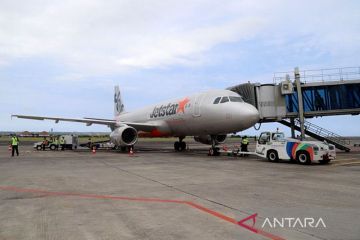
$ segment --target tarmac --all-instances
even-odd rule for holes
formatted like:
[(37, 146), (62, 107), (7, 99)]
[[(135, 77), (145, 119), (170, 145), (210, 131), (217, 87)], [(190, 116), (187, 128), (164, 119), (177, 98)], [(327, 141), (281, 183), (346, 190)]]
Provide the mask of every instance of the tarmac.
[[(6, 146), (0, 146), (0, 240), (7, 239), (153, 239), (194, 239), (198, 240), (227, 239), (360, 239), (360, 226), (358, 222), (360, 214), (360, 152), (338, 153), (336, 160), (327, 165), (316, 164), (308, 166), (285, 162), (271, 163), (264, 159), (252, 156), (244, 157), (235, 157), (223, 155), (216, 157), (207, 156), (207, 146), (188, 140), (189, 149), (184, 152), (173, 152), (173, 142), (140, 142), (136, 147), (133, 155), (114, 151), (98, 150), (95, 154), (89, 150), (65, 151), (37, 151), (28, 146), (20, 146), (20, 157), (11, 157)], [(306, 218), (324, 222), (315, 227), (303, 226)], [(273, 226), (274, 218), (285, 223)]]

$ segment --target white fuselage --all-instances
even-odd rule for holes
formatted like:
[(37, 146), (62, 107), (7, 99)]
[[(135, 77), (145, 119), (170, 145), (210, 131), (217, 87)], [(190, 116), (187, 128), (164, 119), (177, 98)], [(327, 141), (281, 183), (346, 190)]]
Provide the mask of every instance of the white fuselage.
[(123, 122), (152, 123), (158, 126), (157, 130), (152, 132), (150, 136), (187, 136), (224, 134), (241, 131), (250, 127), (259, 121), (259, 114), (256, 108), (250, 104), (241, 101), (236, 102), (230, 100), (226, 102), (221, 102), (214, 104), (215, 99), (221, 97), (230, 97), (235, 98), (240, 96), (236, 93), (228, 90), (213, 90), (178, 99), (167, 101), (132, 112), (126, 113), (122, 113), (115, 118), (119, 125)]

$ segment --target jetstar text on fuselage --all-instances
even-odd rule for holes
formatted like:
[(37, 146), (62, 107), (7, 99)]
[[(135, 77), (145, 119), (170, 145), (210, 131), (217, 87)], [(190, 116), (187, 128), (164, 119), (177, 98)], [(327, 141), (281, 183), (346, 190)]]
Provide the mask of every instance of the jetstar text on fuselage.
[(173, 115), (177, 113), (181, 112), (185, 113), (185, 107), (190, 101), (187, 97), (177, 103), (170, 103), (166, 105), (162, 105), (159, 107), (154, 107), (153, 111), (150, 115), (150, 118), (155, 118), (160, 117)]
[(154, 107), (153, 111), (150, 115), (150, 118), (155, 118), (160, 117), (173, 115), (177, 113), (177, 111), (179, 104), (175, 103), (175, 104), (170, 103), (167, 105), (162, 105), (159, 107)]

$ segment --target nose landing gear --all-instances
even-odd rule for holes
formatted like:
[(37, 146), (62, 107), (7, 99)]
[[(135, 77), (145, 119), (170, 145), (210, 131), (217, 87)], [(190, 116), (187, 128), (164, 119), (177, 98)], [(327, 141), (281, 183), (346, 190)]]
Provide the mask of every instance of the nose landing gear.
[(218, 147), (216, 147), (216, 136), (212, 135), (211, 134), (211, 139), (212, 147), (209, 149), (208, 156), (219, 156), (220, 154), (220, 148)]

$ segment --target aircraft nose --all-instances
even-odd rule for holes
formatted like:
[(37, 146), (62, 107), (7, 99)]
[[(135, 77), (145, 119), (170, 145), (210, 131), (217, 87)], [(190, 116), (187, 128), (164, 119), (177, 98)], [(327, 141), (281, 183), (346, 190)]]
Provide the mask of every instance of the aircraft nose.
[(260, 117), (258, 110), (252, 105), (251, 104), (245, 103), (245, 106), (244, 106), (242, 111), (241, 112), (242, 118), (244, 123), (246, 123), (247, 127), (250, 127), (257, 123), (259, 121)]

